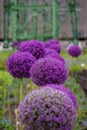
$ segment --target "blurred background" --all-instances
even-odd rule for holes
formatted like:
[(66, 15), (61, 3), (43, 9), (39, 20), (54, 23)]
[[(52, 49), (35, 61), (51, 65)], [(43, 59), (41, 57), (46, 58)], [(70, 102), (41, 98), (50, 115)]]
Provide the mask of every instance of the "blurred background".
[[(85, 46), (87, 43), (87, 25), (86, 27), (87, 21), (87, 0), (0, 0), (0, 45), (2, 45), (2, 41), (4, 43), (4, 47), (8, 47), (10, 42), (17, 40), (34, 39), (45, 40), (53, 37), (54, 38), (61, 40), (61, 44), (63, 44), (63, 46), (67, 46), (68, 43), (69, 42), (73, 41), (76, 43), (78, 43), (79, 39), (81, 41), (83, 46)], [(69, 41), (68, 42), (64, 42), (67, 41)]]

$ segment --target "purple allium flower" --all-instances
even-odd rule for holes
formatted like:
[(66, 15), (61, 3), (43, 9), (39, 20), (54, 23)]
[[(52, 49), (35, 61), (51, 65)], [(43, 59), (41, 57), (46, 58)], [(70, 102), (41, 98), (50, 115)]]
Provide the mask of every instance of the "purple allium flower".
[(72, 56), (73, 57), (77, 57), (81, 55), (82, 51), (82, 49), (77, 45), (73, 45), (69, 47), (68, 50), (68, 54)]
[(62, 84), (58, 85), (59, 84), (48, 84), (46, 85), (41, 87), (48, 87), (56, 89), (66, 93), (69, 97), (69, 99), (70, 97), (72, 101), (75, 108), (77, 108), (78, 105), (77, 104), (76, 98), (74, 94), (70, 89), (66, 87)]
[(30, 76), (30, 69), (34, 62), (35, 62), (35, 58), (31, 53), (25, 52), (16, 52), (10, 56), (7, 61), (7, 68), (9, 72), (13, 77), (18, 78), (25, 78), (23, 77), (29, 78)]
[(54, 53), (51, 53), (53, 54), (49, 54), (45, 57), (47, 58), (51, 57), (52, 58), (56, 58), (65, 64), (65, 61), (63, 57), (57, 53), (58, 54)]
[(28, 130), (73, 130), (73, 128), (75, 124), (77, 116), (76, 114), (76, 110), (74, 106), (73, 105), (72, 101), (67, 94), (58, 90), (52, 88), (46, 87), (47, 88), (42, 88), (38, 90), (35, 90), (30, 93), (27, 94), (24, 100), (20, 103), (18, 108), (19, 112), (19, 119), (20, 123), (24, 125), (25, 128), (23, 129)]
[(59, 44), (59, 41), (55, 39), (51, 39), (45, 42), (45, 47), (49, 48), (51, 45), (55, 44)]
[(50, 48), (54, 50), (58, 53), (62, 52), (61, 51), (61, 47), (60, 44), (54, 44), (49, 47)]
[(11, 46), (12, 47), (14, 48), (15, 47), (18, 49), (21, 42), (20, 41), (16, 41), (12, 43)]
[(55, 50), (48, 48), (46, 48), (45, 51), (45, 56), (46, 56), (50, 54), (55, 54), (56, 52), (56, 56), (58, 54)]
[(40, 86), (48, 84), (52, 84), (52, 83), (56, 84), (60, 84), (64, 83), (64, 82), (67, 78), (67, 71), (65, 65), (59, 60), (55, 58), (50, 58), (51, 57), (47, 58), (42, 58), (36, 61), (32, 66), (30, 71), (31, 77), (31, 78), (35, 84), (36, 83), (39, 87)]
[(45, 51), (45, 56), (46, 58), (50, 57), (59, 59), (60, 60), (65, 64), (65, 62), (64, 58), (60, 55), (54, 50), (49, 48), (46, 48)]
[(26, 52), (26, 51), (31, 53), (36, 59), (42, 58), (45, 54), (45, 47), (40, 41), (36, 40), (30, 40), (28, 41), (22, 42), (19, 47), (19, 51)]

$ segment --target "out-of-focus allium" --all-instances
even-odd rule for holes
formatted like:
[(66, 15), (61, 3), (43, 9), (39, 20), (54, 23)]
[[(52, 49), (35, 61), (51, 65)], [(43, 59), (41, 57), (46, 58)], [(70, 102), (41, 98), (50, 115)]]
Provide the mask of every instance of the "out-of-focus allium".
[(61, 51), (61, 45), (59, 44), (54, 44), (49, 47), (50, 48), (54, 50), (58, 53), (62, 52)]
[(31, 54), (27, 52), (16, 52), (10, 56), (7, 61), (7, 68), (9, 72), (13, 77), (18, 78), (25, 78), (23, 77), (28, 78), (30, 77), (30, 69), (33, 64), (35, 61), (35, 57)]
[(81, 55), (82, 51), (82, 49), (77, 45), (73, 45), (69, 47), (68, 50), (68, 54), (72, 56), (73, 57), (77, 57)]
[(70, 97), (72, 101), (75, 108), (77, 108), (78, 105), (77, 104), (76, 98), (73, 92), (68, 88), (61, 84), (62, 85), (54, 84), (49, 84), (41, 87), (48, 87), (59, 90), (66, 93), (69, 97), (69, 99)]
[(51, 39), (45, 42), (45, 47), (49, 48), (51, 45), (55, 44), (59, 44), (59, 41), (55, 39)]
[(55, 50), (48, 48), (46, 48), (45, 51), (45, 56), (46, 56), (50, 54), (55, 54), (56, 52), (56, 56), (58, 54)]
[(67, 78), (67, 71), (65, 65), (59, 60), (55, 58), (42, 58), (40, 59), (34, 63), (32, 67), (31, 68), (30, 72), (31, 76), (31, 78), (33, 81), (35, 83), (40, 86), (48, 84), (53, 84), (51, 83), (56, 84), (60, 84), (64, 83), (64, 82)]
[(24, 125), (25, 129), (26, 130), (72, 130), (75, 124), (77, 116), (76, 115), (76, 111), (74, 106), (73, 105), (72, 101), (67, 94), (58, 90), (52, 88), (46, 87), (47, 88), (42, 88), (38, 90), (35, 91), (35, 90), (30, 93), (28, 93), (24, 100), (20, 103), (18, 108), (19, 110), (19, 121)]
[(18, 50), (19, 47), (21, 42), (20, 41), (16, 41), (12, 43), (11, 46), (13, 48), (17, 48)]
[(52, 57), (50, 58), (56, 58), (65, 64), (65, 61), (63, 57), (57, 53), (58, 54), (55, 53), (51, 53), (53, 54), (49, 54), (45, 57), (48, 58)]
[(56, 58), (60, 60), (65, 64), (65, 62), (64, 58), (60, 55), (54, 50), (49, 48), (46, 48), (45, 51), (45, 57), (50, 58), (48, 57)]
[(45, 54), (45, 47), (40, 41), (36, 40), (30, 40), (28, 41), (22, 42), (19, 47), (19, 51), (26, 52), (26, 51), (31, 53), (36, 59), (42, 58)]

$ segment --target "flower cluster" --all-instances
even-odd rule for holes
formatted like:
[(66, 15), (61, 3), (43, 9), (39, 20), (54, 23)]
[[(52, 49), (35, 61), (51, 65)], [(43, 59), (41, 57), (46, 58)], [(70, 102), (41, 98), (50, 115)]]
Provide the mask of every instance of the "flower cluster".
[(64, 83), (64, 82), (67, 78), (67, 72), (64, 64), (59, 60), (55, 58), (50, 58), (50, 57), (48, 58), (42, 58), (36, 61), (32, 66), (30, 71), (31, 77), (31, 78), (33, 81), (35, 83), (40, 86), (48, 84), (53, 84), (51, 83), (56, 84), (60, 84)]
[(35, 61), (35, 57), (31, 54), (27, 52), (16, 52), (14, 53), (8, 58), (7, 63), (7, 68), (9, 72), (13, 77), (18, 78), (25, 78), (23, 77), (29, 78), (30, 76), (30, 69), (33, 64)]
[(71, 45), (68, 49), (69, 56), (70, 55), (73, 57), (77, 57), (81, 55), (82, 51), (82, 49), (77, 45)]
[(65, 60), (64, 59), (61, 55), (54, 53), (50, 54), (49, 54), (45, 57), (47, 58), (51, 58), (49, 57), (54, 58), (56, 58), (61, 61), (61, 62), (65, 64)]
[(45, 51), (45, 56), (46, 56), (50, 54), (56, 54), (57, 56), (57, 52), (55, 50), (48, 48), (46, 48)]
[(46, 48), (45, 51), (45, 57), (48, 58), (50, 57), (59, 59), (60, 60), (65, 64), (65, 62), (64, 58), (60, 55), (54, 50), (49, 48)]
[(60, 44), (54, 44), (49, 47), (50, 48), (54, 50), (58, 53), (62, 52), (61, 51), (61, 47)]
[(40, 41), (36, 40), (28, 40), (30, 41), (25, 41), (21, 43), (19, 47), (19, 51), (26, 52), (26, 51), (29, 52), (37, 59), (44, 57), (45, 53), (45, 47)]
[(11, 46), (13, 48), (17, 48), (18, 50), (19, 47), (21, 42), (20, 41), (16, 41), (12, 43)]
[(18, 108), (19, 110), (19, 118), (20, 122), (24, 125), (25, 129), (26, 130), (72, 130), (76, 121), (76, 111), (74, 107), (70, 98), (64, 93), (58, 90), (52, 88), (46, 87), (47, 88), (42, 88), (40, 89), (27, 94), (27, 95), (23, 101), (20, 104)]
[[(9, 72), (13, 77), (18, 78), (29, 78), (37, 85), (41, 87), (37, 90), (33, 90), (31, 93), (29, 92), (24, 99), (18, 106), (19, 114), (18, 118), (20, 122), (24, 126), (24, 130), (72, 130), (75, 124), (77, 115), (76, 114), (77, 105), (76, 98), (72, 91), (64, 86), (63, 84), (67, 78), (67, 70), (65, 65), (65, 61), (61, 55), (58, 54), (61, 52), (61, 47), (59, 43), (56, 39), (50, 39), (44, 46), (44, 43), (40, 41), (36, 40), (32, 40), (26, 41), (21, 42), (20, 46), (18, 47), (19, 51), (12, 54), (8, 59), (7, 64), (7, 68)], [(75, 50), (69, 48), (70, 54), (74, 55), (76, 57), (81, 53), (78, 48), (78, 47), (74, 45)], [(14, 45), (18, 44), (15, 41)]]
[(46, 42), (45, 43), (45, 47), (49, 48), (51, 45), (55, 44), (59, 44), (59, 41), (55, 39), (51, 39)]
[(73, 92), (68, 88), (61, 84), (60, 85), (56, 84), (49, 84), (41, 87), (48, 87), (59, 90), (67, 94), (72, 101), (75, 108), (77, 108), (77, 103), (76, 98)]

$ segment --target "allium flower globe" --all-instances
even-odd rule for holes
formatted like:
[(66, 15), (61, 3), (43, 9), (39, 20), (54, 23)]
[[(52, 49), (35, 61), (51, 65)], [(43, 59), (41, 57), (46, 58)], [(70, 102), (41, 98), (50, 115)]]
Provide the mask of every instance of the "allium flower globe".
[(52, 44), (54, 45), (50, 45), (49, 49), (50, 48), (54, 50), (58, 53), (62, 52), (61, 51), (61, 45), (59, 44)]
[(20, 41), (14, 41), (11, 45), (12, 48), (17, 48), (18, 49), (21, 43)]
[(77, 104), (76, 98), (73, 92), (68, 88), (61, 84), (62, 85), (54, 84), (48, 84), (44, 86), (41, 87), (48, 87), (59, 90), (66, 93), (72, 101), (75, 108), (77, 108), (78, 105)]
[(53, 90), (52, 88), (46, 87), (47, 88), (42, 88), (39, 90), (35, 90), (30, 93), (28, 93), (24, 100), (20, 103), (18, 108), (19, 110), (19, 119), (20, 123), (24, 125), (24, 129), (27, 130), (73, 130), (73, 128), (75, 124), (76, 120), (76, 111), (74, 107), (70, 98), (64, 93), (58, 90)]
[(32, 65), (33, 65), (35, 61), (35, 57), (31, 54), (27, 52), (16, 52), (14, 53), (8, 58), (7, 63), (7, 68), (9, 72), (13, 77), (18, 78), (25, 78), (23, 77), (28, 78), (30, 77), (30, 69)]
[(65, 60), (64, 59), (61, 55), (55, 53), (49, 54), (48, 55), (44, 57), (48, 58), (52, 57), (50, 58), (56, 58), (65, 64)]
[(49, 55), (50, 54), (57, 54), (55, 55), (59, 54), (54, 50), (49, 48), (46, 48), (45, 51), (45, 56)]
[(73, 57), (77, 57), (81, 55), (82, 51), (82, 49), (77, 45), (73, 45), (69, 47), (68, 50), (68, 54), (72, 56)]
[(50, 39), (49, 42), (53, 44), (59, 44), (59, 41), (56, 39)]
[(59, 59), (60, 60), (65, 64), (65, 62), (64, 58), (60, 55), (54, 50), (49, 48), (46, 48), (45, 51), (45, 57), (48, 58), (50, 57)]
[(45, 47), (40, 41), (36, 40), (29, 40), (31, 41), (26, 41), (21, 43), (19, 47), (19, 51), (26, 52), (26, 51), (29, 52), (37, 59), (44, 57), (45, 53)]
[(32, 65), (32, 66), (30, 70), (31, 78), (35, 84), (36, 83), (39, 87), (40, 86), (48, 84), (60, 84), (64, 83), (67, 78), (67, 71), (65, 65), (59, 60), (55, 58), (42, 58), (38, 60)]
[(59, 41), (55, 39), (51, 39), (45, 42), (45, 47), (49, 48), (50, 46), (55, 44), (59, 44)]

